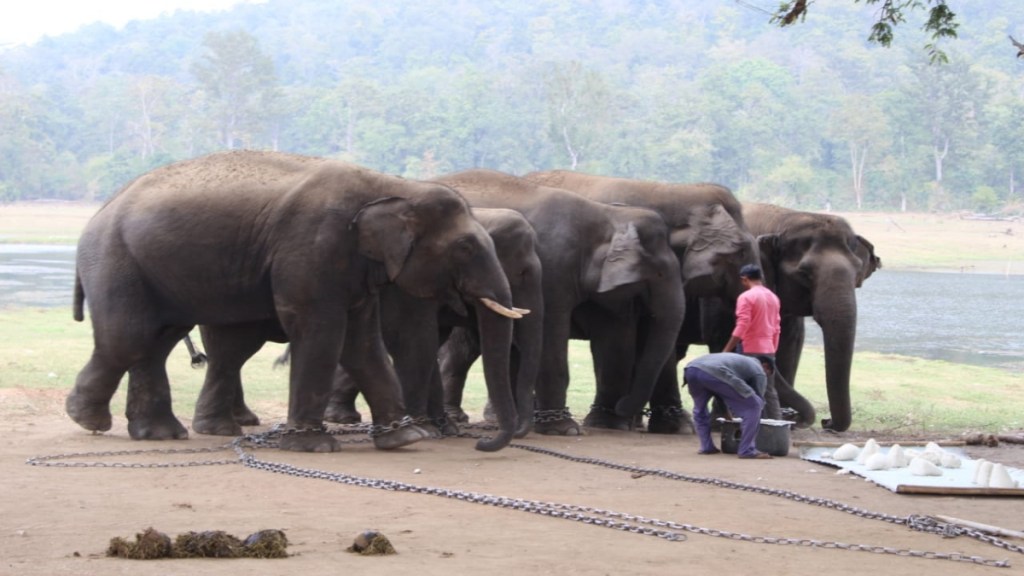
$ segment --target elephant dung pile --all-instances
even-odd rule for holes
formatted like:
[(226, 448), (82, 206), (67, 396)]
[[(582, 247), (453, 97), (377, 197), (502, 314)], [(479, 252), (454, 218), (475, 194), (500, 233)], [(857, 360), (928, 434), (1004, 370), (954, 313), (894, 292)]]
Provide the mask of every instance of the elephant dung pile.
[(169, 536), (150, 527), (136, 535), (136, 542), (130, 542), (118, 536), (111, 540), (107, 550), (107, 556), (132, 559), (188, 558), (287, 558), (287, 538), (283, 531), (272, 529), (262, 530), (250, 535), (243, 541), (234, 536), (222, 531), (189, 532), (179, 535), (173, 542)]
[(368, 530), (356, 535), (352, 545), (345, 550), (363, 555), (383, 555), (396, 554), (397, 552), (392, 545), (386, 536), (376, 531)]

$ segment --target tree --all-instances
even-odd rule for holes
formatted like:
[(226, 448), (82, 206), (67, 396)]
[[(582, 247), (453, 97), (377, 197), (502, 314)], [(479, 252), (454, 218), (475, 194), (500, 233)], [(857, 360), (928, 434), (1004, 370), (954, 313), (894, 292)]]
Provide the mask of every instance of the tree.
[(216, 127), (221, 144), (228, 149), (234, 149), (239, 139), (254, 139), (267, 117), (266, 111), (273, 108), (278, 97), (276, 76), (273, 61), (261, 50), (258, 40), (248, 32), (237, 30), (222, 32), (211, 32), (206, 35), (203, 43), (207, 51), (192, 66), (193, 74), (200, 84), (208, 106), (211, 119)]
[[(888, 48), (894, 38), (894, 27), (899, 24), (905, 22), (906, 16), (905, 12), (927, 8), (928, 18), (922, 29), (931, 33), (932, 42), (924, 46), (931, 62), (947, 62), (947, 55), (937, 47), (937, 42), (943, 38), (956, 38), (959, 24), (955, 13), (950, 9), (945, 0), (863, 0), (865, 4), (882, 4), (879, 9), (877, 19), (872, 26), (868, 40)], [(806, 16), (809, 0), (784, 1), (773, 15), (771, 21), (785, 27), (804, 20)], [(862, 0), (853, 0), (858, 3)]]
[(846, 143), (848, 147), (855, 204), (858, 210), (862, 210), (865, 191), (865, 172), (868, 158), (872, 153), (876, 158), (881, 156), (876, 149), (888, 146), (889, 132), (887, 119), (877, 99), (863, 94), (855, 94), (845, 98), (830, 123), (830, 136)]
[(551, 64), (545, 75), (545, 84), (547, 88), (548, 111), (550, 134), (553, 140), (559, 142), (570, 159), (570, 169), (575, 170), (580, 163), (582, 157), (596, 147), (606, 123), (610, 100), (610, 91), (600, 73), (587, 68), (577, 60), (564, 64)]

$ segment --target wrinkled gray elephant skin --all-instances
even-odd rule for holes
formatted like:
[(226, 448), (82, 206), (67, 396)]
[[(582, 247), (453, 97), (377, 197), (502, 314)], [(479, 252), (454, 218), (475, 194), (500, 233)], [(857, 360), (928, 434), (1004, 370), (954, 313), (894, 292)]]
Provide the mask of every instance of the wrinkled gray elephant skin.
[[(751, 231), (757, 235), (766, 285), (777, 293), (781, 303), (782, 331), (777, 357), (778, 374), (789, 383), (794, 382), (804, 341), (804, 318), (810, 316), (822, 328), (830, 418), (822, 420), (822, 427), (840, 432), (847, 430), (851, 424), (850, 379), (857, 320), (857, 302), (855, 290), (882, 265), (871, 243), (855, 233), (846, 220), (834, 215), (797, 211), (766, 204), (749, 203), (744, 205), (744, 215)], [(735, 320), (724, 314), (721, 320), (728, 328)], [(787, 403), (780, 388), (780, 402)]]
[[(515, 176), (487, 170), (472, 170), (444, 176), (436, 180), (459, 191), (473, 207), (506, 208), (520, 212), (535, 230), (543, 277), (544, 318), (543, 353), (536, 386), (535, 431), (547, 434), (580, 434), (579, 426), (568, 413), (566, 398), (569, 383), (568, 342), (573, 333), (573, 313), (582, 306), (593, 306), (603, 318), (643, 318), (642, 327), (631, 331), (635, 338), (608, 338), (598, 342), (601, 357), (630, 356), (632, 372), (616, 382), (615, 401), (609, 409), (622, 418), (633, 418), (648, 401), (656, 380), (672, 353), (686, 307), (678, 261), (668, 246), (669, 229), (655, 211), (598, 203), (562, 189), (540, 185)], [(445, 353), (466, 356), (466, 352), (443, 347), (442, 370), (444, 374)]]
[[(74, 317), (83, 320), (83, 303), (88, 305), (95, 347), (65, 404), (71, 418), (89, 431), (111, 428), (109, 404), (123, 374), (128, 373), (127, 419), (130, 436), (135, 439), (185, 438), (188, 433), (173, 414), (165, 362), (172, 347), (197, 324), (216, 330), (282, 332), (293, 348), (289, 379), (288, 427), (294, 431), (281, 439), (282, 450), (334, 452), (338, 443), (321, 429), (333, 373), (339, 362), (354, 376), (373, 384), (375, 424), (386, 426), (406, 416), (398, 381), (381, 339), (377, 290), (390, 281), (414, 296), (451, 302), (491, 300), (509, 309), (512, 305), (508, 283), (501, 271), (489, 236), (472, 216), (465, 201), (447, 186), (398, 178), (337, 161), (267, 152), (240, 151), (214, 154), (158, 168), (137, 178), (100, 209), (83, 231), (78, 247)], [(515, 429), (516, 417), (509, 375), (512, 320), (490, 312), (492, 328), (485, 336), (484, 372), (506, 444)], [(379, 448), (392, 448), (415, 442), (424, 436), (416, 427), (403, 427), (376, 437)]]
[[(740, 203), (726, 187), (709, 183), (685, 184), (619, 178), (557, 170), (529, 173), (524, 178), (546, 185), (564, 188), (594, 201), (640, 207), (652, 210), (661, 216), (669, 229), (669, 244), (677, 259), (687, 299), (685, 323), (679, 335), (673, 361), (666, 364), (650, 400), (651, 417), (648, 422), (648, 431), (659, 433), (677, 433), (693, 426), (682, 407), (676, 365), (685, 356), (688, 344), (703, 342), (699, 300), (705, 298), (719, 299), (731, 307), (743, 289), (738, 273), (742, 265), (759, 262), (756, 240), (745, 224)], [(632, 427), (634, 418), (624, 421), (609, 414), (619, 392), (615, 382), (627, 379), (633, 370), (633, 354), (612, 356), (601, 354), (595, 348), (594, 357), (598, 385), (593, 408), (587, 419), (588, 425), (627, 429)], [(616, 338), (636, 330), (639, 318), (622, 318), (612, 323), (598, 315), (579, 313), (576, 325), (592, 339)]]
[[(487, 311), (480, 315), (472, 302), (445, 303), (439, 300), (412, 297), (393, 283), (380, 288), (381, 325), (384, 343), (395, 365), (407, 411), (417, 425), (435, 437), (458, 432), (455, 422), (447, 422), (437, 366), (438, 347), (453, 330), (466, 331), (475, 341), (479, 357), (480, 336), (488, 331), (479, 329), (479, 322), (494, 315)], [(516, 312), (530, 311), (514, 323), (512, 361), (518, 422), (515, 437), (528, 434), (533, 408), (533, 385), (539, 365), (542, 346), (543, 311), (540, 263), (535, 251), (536, 238), (533, 229), (517, 211), (473, 208), (472, 213), (492, 239), (501, 268), (508, 279)], [(240, 378), (240, 367), (262, 345), (257, 332), (248, 334), (224, 333), (212, 343), (216, 346), (192, 424), (196, 431), (205, 434), (238, 435), (242, 426), (257, 423), (258, 419), (245, 403)], [(369, 388), (366, 398), (373, 399), (372, 383), (359, 383), (339, 365), (325, 413), (325, 421), (344, 424), (361, 422), (362, 416), (356, 409), (355, 402), (361, 390)], [(234, 390), (233, 419), (226, 417), (228, 398), (224, 392)], [(209, 349), (211, 332), (203, 326), (203, 334)], [(279, 361), (286, 364), (288, 350)]]

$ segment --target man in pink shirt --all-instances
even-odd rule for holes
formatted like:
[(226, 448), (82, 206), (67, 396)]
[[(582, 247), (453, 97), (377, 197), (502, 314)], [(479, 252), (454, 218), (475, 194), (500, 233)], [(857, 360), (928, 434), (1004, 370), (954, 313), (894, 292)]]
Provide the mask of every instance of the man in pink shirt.
[[(731, 336), (722, 352), (736, 351), (748, 355), (767, 356), (774, 360), (778, 346), (781, 329), (780, 302), (777, 296), (763, 284), (762, 270), (756, 265), (745, 265), (740, 270), (739, 274), (745, 290), (738, 298), (736, 308), (736, 324)], [(778, 419), (782, 416), (773, 378), (769, 378), (765, 396), (765, 418)]]

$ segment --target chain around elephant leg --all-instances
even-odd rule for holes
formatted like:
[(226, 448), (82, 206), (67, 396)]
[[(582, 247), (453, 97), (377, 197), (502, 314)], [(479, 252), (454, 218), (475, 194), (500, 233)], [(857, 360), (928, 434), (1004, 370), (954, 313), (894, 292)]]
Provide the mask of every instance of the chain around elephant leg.
[(648, 432), (659, 434), (691, 434), (695, 433), (695, 429), (691, 415), (680, 405), (675, 406), (663, 405), (650, 406), (650, 416), (648, 422)]
[(573, 419), (569, 408), (563, 406), (563, 408), (543, 410), (536, 410), (534, 414), (534, 431), (539, 434), (550, 435), (561, 435), (572, 436), (583, 435), (583, 432), (579, 424)]

